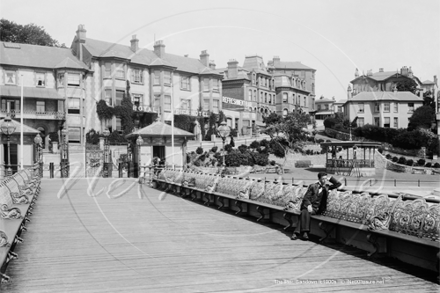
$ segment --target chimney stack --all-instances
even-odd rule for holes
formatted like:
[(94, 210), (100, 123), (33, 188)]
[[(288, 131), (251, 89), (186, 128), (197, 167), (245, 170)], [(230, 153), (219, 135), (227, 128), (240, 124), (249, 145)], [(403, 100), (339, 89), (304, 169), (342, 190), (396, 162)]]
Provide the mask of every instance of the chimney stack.
[(379, 72), (384, 72), (384, 69), (383, 68), (379, 68)]
[(214, 60), (210, 60), (209, 63), (209, 68), (213, 70), (215, 70), (216, 65)]
[(165, 45), (164, 45), (162, 40), (157, 40), (154, 46), (154, 52), (159, 58), (163, 58), (165, 54)]
[(227, 63), (228, 65), (228, 78), (230, 79), (237, 78), (238, 76), (238, 60), (237, 62), (234, 58)]
[(131, 49), (133, 52), (137, 52), (139, 48), (139, 41), (136, 37), (136, 35), (133, 35), (131, 41), (130, 40), (131, 45)]
[(273, 59), (273, 64), (275, 64), (275, 62), (280, 62), (280, 57), (278, 56), (274, 56)]
[(80, 24), (79, 26), (78, 24), (78, 30), (76, 32), (78, 40), (82, 41), (84, 44), (86, 37), (86, 33), (85, 26), (84, 24)]
[(200, 60), (201, 62), (204, 66), (209, 67), (209, 53), (208, 55), (207, 50), (202, 50), (200, 56)]

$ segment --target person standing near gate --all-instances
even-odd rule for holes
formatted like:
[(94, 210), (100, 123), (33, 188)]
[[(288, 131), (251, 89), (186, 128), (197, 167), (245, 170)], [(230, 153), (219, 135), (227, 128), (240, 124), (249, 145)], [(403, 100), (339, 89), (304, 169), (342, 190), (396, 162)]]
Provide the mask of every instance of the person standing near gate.
[[(342, 184), (333, 177), (328, 179), (327, 173), (323, 172), (318, 172), (318, 177), (319, 181), (313, 184), (309, 185), (308, 189), (303, 199), (301, 206), (301, 215), (299, 216), (299, 220), (291, 239), (296, 241), (300, 236), (304, 241), (309, 239), (308, 233), (310, 232), (310, 216), (313, 215), (320, 214), (325, 211), (326, 208), (327, 198), (329, 191), (336, 188), (339, 188)], [(327, 184), (329, 181), (332, 185)]]

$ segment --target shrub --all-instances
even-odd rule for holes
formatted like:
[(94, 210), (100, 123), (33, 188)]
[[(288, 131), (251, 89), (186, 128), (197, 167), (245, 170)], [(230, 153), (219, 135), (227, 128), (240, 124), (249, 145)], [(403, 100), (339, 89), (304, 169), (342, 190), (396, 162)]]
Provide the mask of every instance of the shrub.
[(268, 147), (269, 145), (269, 141), (265, 139), (264, 139), (260, 141), (259, 144), (261, 147)]
[(271, 151), (276, 157), (280, 158), (284, 158), (285, 156), (285, 151), (283, 147), (279, 144), (283, 144), (283, 142), (281, 141), (271, 141), (270, 146)]
[[(92, 144), (99, 144), (99, 133), (97, 132), (93, 129), (91, 129), (86, 135), (86, 142)], [(56, 137), (56, 139), (55, 141), (58, 141), (58, 136), (56, 132), (51, 132), (53, 133), (49, 133), (52, 143)]]
[(241, 153), (243, 153), (247, 152), (248, 147), (245, 145), (243, 144), (239, 146), (238, 149)]
[(402, 165), (406, 164), (406, 158), (404, 157), (400, 157), (398, 161), (399, 164), (404, 164)]
[(219, 147), (216, 146), (212, 147), (211, 151), (214, 153), (216, 153), (218, 149), (218, 148)]
[(127, 142), (126, 138), (124, 136), (120, 135), (118, 131), (114, 131), (108, 136), (108, 140), (110, 144), (114, 144)]
[(383, 147), (379, 147), (378, 149), (379, 153), (383, 154), (384, 150), (384, 148)]
[(398, 162), (399, 159), (395, 156), (392, 158), (393, 163), (394, 162)]
[(273, 159), (271, 162), (270, 160), (270, 163), (273, 167), (276, 163)]
[(414, 164), (414, 161), (411, 159), (410, 159), (406, 161), (406, 165), (411, 166), (415, 165)]
[(432, 163), (431, 162), (427, 162), (425, 165), (425, 167), (429, 168), (432, 167)]
[(440, 168), (440, 163), (436, 162), (433, 166), (433, 168)]
[(419, 159), (417, 162), (418, 166), (424, 166), (426, 161), (423, 159)]
[(385, 157), (387, 158), (385, 159), (391, 160), (392, 158), (391, 154), (387, 154)]
[(255, 141), (252, 142), (249, 147), (253, 149), (257, 149), (256, 148), (260, 147), (260, 143), (259, 142), (255, 140)]
[(233, 148), (232, 147), (230, 144), (226, 144), (225, 147), (225, 151), (229, 153), (230, 152), (231, 152)]
[(326, 140), (326, 142), (330, 143), (332, 141), (330, 140)]
[(340, 131), (344, 130), (344, 128), (343, 124), (339, 123), (337, 124), (335, 124), (333, 128), (334, 129), (338, 131)]
[(269, 155), (268, 154), (260, 153), (253, 152), (252, 154), (254, 161), (254, 163), (261, 166), (265, 166), (268, 165), (269, 161), (268, 159)]
[(203, 154), (204, 152), (202, 147), (198, 147), (196, 150), (196, 153), (199, 155)]
[(339, 124), (339, 120), (331, 117), (327, 118), (326, 118), (323, 123), (326, 128), (333, 128), (338, 122)]

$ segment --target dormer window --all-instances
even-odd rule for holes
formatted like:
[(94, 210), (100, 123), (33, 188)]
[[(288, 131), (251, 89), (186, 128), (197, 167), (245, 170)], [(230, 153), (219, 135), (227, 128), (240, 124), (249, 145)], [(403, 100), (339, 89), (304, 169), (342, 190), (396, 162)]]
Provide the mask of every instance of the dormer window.
[(45, 85), (45, 73), (39, 72), (37, 72), (36, 75), (36, 86), (39, 87), (44, 87)]

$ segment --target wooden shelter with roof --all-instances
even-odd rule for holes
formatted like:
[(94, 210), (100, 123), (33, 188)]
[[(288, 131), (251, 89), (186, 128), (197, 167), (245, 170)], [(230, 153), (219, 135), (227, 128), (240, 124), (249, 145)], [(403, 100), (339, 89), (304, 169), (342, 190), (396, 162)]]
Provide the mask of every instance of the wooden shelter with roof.
[[(131, 142), (135, 162), (139, 162), (143, 166), (150, 165), (154, 157), (166, 160), (167, 164), (171, 164), (177, 167), (183, 167), (186, 162), (186, 146), (188, 139), (194, 138), (194, 134), (186, 131), (179, 128), (173, 127), (161, 121), (157, 121), (145, 127), (126, 136)], [(143, 141), (142, 145), (138, 146), (136, 141), (140, 135)], [(174, 137), (174, 143), (171, 141)]]
[[(12, 119), (11, 118), (11, 122), (15, 128), (15, 131), (11, 134), (10, 139), (10, 150), (8, 149), (7, 142), (7, 136), (1, 132), (0, 133), (0, 177), (5, 174), (4, 172), (5, 168), (8, 164), (8, 152), (11, 152), (9, 157), (11, 166), (14, 174), (17, 171), (20, 164), (20, 160), (21, 144), (20, 139), (21, 123)], [(23, 125), (23, 163), (24, 167), (28, 167), (34, 164), (35, 157), (34, 138), (40, 131), (24, 124)], [(0, 125), (2, 125), (5, 119), (0, 119)]]
[[(321, 146), (327, 148), (326, 157), (326, 171), (329, 173), (348, 176), (371, 176), (375, 175), (375, 169), (374, 158), (375, 150), (381, 146), (381, 144), (376, 142), (352, 141), (340, 141), (336, 142), (329, 142), (321, 143)], [(342, 148), (342, 154), (337, 152), (338, 148)], [(329, 153), (331, 154), (331, 159), (327, 158)], [(346, 150), (346, 155), (344, 154), (344, 150)]]

